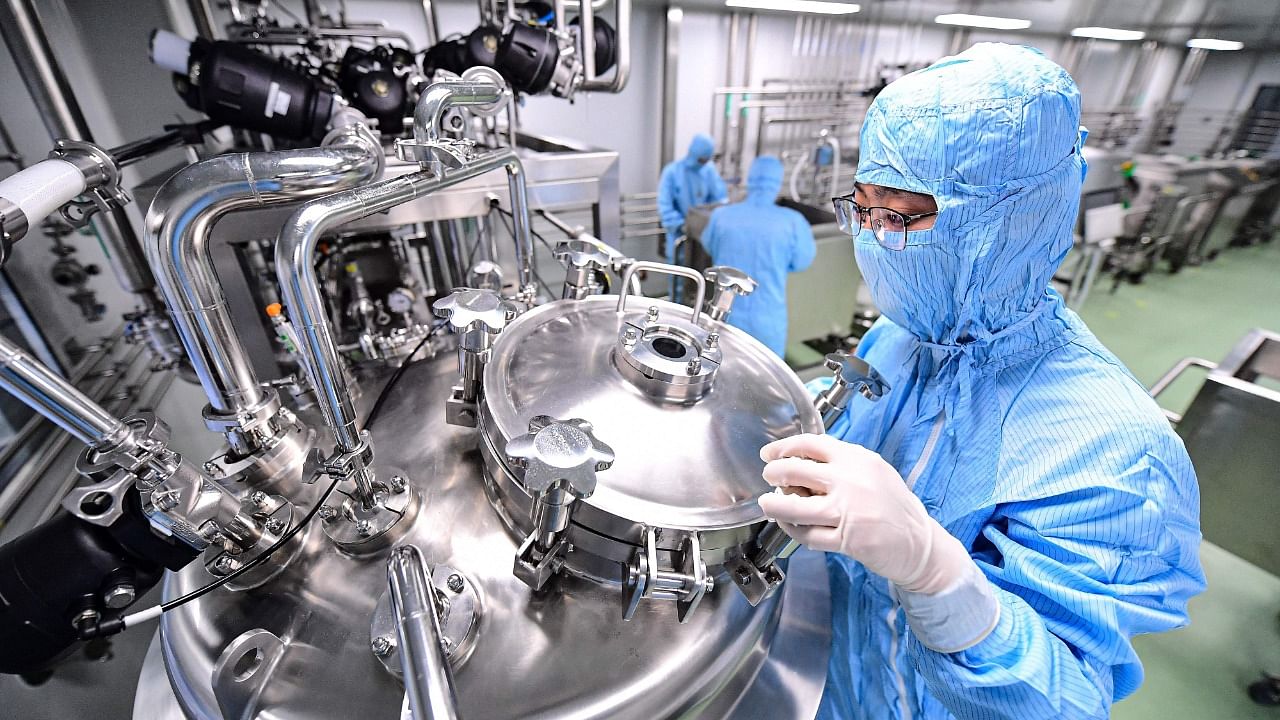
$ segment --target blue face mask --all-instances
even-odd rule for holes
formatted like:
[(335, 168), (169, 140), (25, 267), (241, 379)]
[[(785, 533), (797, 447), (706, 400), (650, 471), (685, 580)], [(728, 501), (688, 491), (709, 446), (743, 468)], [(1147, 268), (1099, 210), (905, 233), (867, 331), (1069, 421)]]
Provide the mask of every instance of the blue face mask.
[(956, 294), (957, 283), (967, 283), (968, 275), (967, 263), (947, 249), (947, 233), (940, 224), (931, 229), (910, 232), (904, 250), (890, 250), (881, 246), (870, 229), (864, 229), (853, 239), (857, 264), (877, 308), (892, 321), (922, 338), (940, 342), (948, 328), (954, 327), (958, 305)]

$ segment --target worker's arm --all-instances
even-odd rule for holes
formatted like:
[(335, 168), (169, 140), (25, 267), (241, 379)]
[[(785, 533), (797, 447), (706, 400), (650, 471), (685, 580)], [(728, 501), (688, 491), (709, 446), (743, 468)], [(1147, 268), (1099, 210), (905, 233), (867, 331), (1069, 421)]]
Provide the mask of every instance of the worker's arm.
[[(1148, 455), (1117, 477), (1073, 477), (1063, 485), (1075, 488), (1055, 497), (1002, 504), (983, 529), (972, 554), (979, 570), (957, 586), (932, 597), (897, 592), (912, 630), (908, 643), (912, 659), (933, 694), (958, 718), (1011, 718), (1107, 718), (1112, 702), (1133, 693), (1142, 680), (1142, 668), (1130, 641), (1133, 634), (1161, 631), (1185, 625), (1187, 600), (1205, 587), (1197, 555), (1200, 541), (1194, 483)], [(996, 621), (988, 634), (967, 649), (948, 653), (982, 624), (992, 602)]]
[(667, 166), (661, 174), (658, 191), (658, 209), (662, 226), (669, 232), (676, 232), (684, 223), (684, 214), (676, 205), (676, 200), (679, 191), (673, 166)]
[(797, 213), (797, 217), (793, 218), (793, 236), (792, 249), (788, 268), (789, 272), (798, 272), (807, 269), (812, 263), (816, 255), (816, 245), (811, 226)]

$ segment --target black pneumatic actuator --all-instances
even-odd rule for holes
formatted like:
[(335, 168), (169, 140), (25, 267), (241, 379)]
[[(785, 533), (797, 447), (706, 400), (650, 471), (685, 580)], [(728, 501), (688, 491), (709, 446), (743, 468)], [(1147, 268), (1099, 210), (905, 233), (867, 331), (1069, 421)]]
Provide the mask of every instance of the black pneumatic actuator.
[(31, 673), (47, 668), (77, 644), (80, 624), (96, 622), (98, 618), (122, 611), (156, 584), (165, 569), (177, 570), (198, 556), (194, 549), (156, 534), (143, 514), (136, 489), (129, 491), (123, 516), (109, 527), (91, 524), (63, 510), (50, 520), (0, 547), (0, 673)]
[(189, 42), (165, 30), (152, 33), (151, 54), (153, 62), (174, 72), (175, 88), (188, 106), (228, 125), (269, 134), (276, 137), (303, 140), (318, 140), (322, 138), (333, 110), (334, 95), (320, 83), (286, 66), (276, 59), (247, 47), (227, 41), (210, 41), (200, 38)]

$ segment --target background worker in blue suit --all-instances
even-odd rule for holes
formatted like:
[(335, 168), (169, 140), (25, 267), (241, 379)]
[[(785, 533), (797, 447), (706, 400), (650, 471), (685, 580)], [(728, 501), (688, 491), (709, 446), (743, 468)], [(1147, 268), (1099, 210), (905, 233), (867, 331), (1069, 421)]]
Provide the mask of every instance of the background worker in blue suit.
[(776, 157), (760, 156), (753, 161), (747, 177), (747, 196), (743, 201), (715, 210), (700, 240), (715, 265), (732, 266), (748, 274), (758, 284), (752, 294), (737, 299), (727, 320), (729, 324), (741, 328), (763, 343), (780, 357), (784, 355), (787, 328), (786, 277), (788, 273), (802, 271), (812, 263), (816, 250), (812, 229), (799, 212), (776, 205), (776, 199), (783, 183), (783, 166)]
[(1101, 718), (1142, 683), (1143, 671), (1130, 637), (1185, 625), (1187, 600), (1205, 587), (1199, 560), (1199, 494), (1184, 446), (1143, 388), (1050, 288), (1050, 278), (1070, 247), (1084, 170), (1079, 90), (1065, 71), (1030, 48), (983, 44), (894, 82), (877, 97), (862, 126), (856, 192), (835, 202), (855, 235), (856, 260), (883, 315), (857, 348), (892, 386), (878, 403), (857, 397), (827, 436), (795, 436), (764, 447), (765, 480), (792, 493), (770, 493), (759, 504), (794, 538), (827, 554), (832, 597), (833, 649), (820, 718)]
[[(667, 263), (676, 263), (676, 240), (683, 234), (686, 216), (690, 209), (697, 206), (727, 201), (727, 189), (711, 160), (715, 149), (713, 140), (705, 134), (698, 134), (693, 137), (685, 157), (670, 163), (661, 171), (658, 193), (658, 207), (661, 223), (666, 233), (664, 253)], [(676, 285), (673, 279), (672, 291), (674, 295)]]

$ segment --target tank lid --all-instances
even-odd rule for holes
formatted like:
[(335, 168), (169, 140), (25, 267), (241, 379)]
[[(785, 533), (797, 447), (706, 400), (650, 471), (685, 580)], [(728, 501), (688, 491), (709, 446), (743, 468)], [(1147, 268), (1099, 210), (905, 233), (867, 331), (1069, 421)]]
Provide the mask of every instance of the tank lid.
[(544, 305), (518, 317), (499, 335), (484, 373), (484, 432), (497, 450), (529, 432), (530, 421), (539, 416), (583, 419), (593, 427), (593, 436), (613, 450), (613, 466), (597, 474), (595, 492), (582, 501), (609, 514), (644, 526), (699, 530), (742, 526), (764, 520), (755, 498), (770, 489), (761, 476), (760, 447), (773, 440), (803, 432), (821, 432), (821, 422), (802, 383), (782, 361), (746, 333), (703, 315), (696, 320), (690, 308), (660, 300), (632, 301), (630, 311), (619, 311), (617, 296), (594, 296), (579, 300), (563, 300)]

